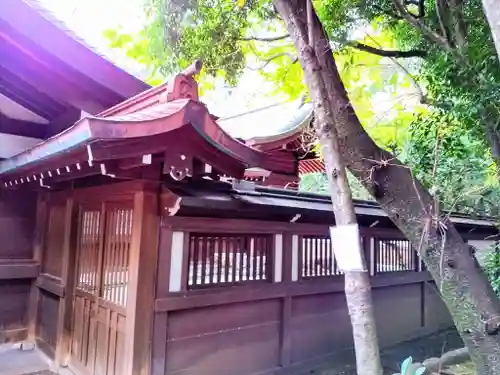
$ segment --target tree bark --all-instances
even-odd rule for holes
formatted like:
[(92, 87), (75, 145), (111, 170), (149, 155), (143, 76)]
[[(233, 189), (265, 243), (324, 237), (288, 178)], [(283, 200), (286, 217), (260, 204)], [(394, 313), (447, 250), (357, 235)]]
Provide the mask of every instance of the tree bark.
[(327, 37), (319, 20), (314, 13), (314, 50), (317, 61), (312, 65), (308, 53), (303, 53), (307, 48), (308, 29), (305, 14), (305, 0), (274, 0), (275, 5), (285, 22), (299, 54), (299, 60), (304, 70), (306, 83), (315, 102), (315, 115), (322, 119), (332, 119), (334, 126), (327, 122), (319, 133), (329, 132), (337, 135), (344, 163), (375, 198), (391, 219), (406, 236), (420, 255), (436, 283), (457, 327), (476, 364), (478, 375), (500, 375), (500, 301), (494, 293), (486, 277), (478, 265), (470, 248), (463, 240), (447, 216), (435, 211), (433, 199), (427, 190), (414, 178), (410, 169), (398, 161), (394, 156), (378, 147), (364, 130), (352, 107), (336, 67)]
[(500, 58), (500, 8), (496, 0), (482, 0), (484, 11), (490, 27), (496, 49), (498, 57)]
[[(316, 131), (323, 153), (324, 161), (326, 166), (336, 226), (357, 224), (357, 220), (352, 199), (352, 193), (350, 189), (344, 163), (341, 157), (337, 133), (333, 120), (332, 113), (324, 105), (328, 98), (328, 93), (318, 69), (319, 64), (313, 44), (316, 39), (313, 30), (309, 29), (308, 37), (300, 40), (300, 48), (297, 49), (308, 79), (311, 97), (316, 112), (315, 125)], [(371, 291), (370, 280), (364, 254), (360, 246), (359, 248), (362, 264), (361, 270), (344, 270), (345, 292), (348, 309), (352, 325), (358, 375), (382, 375), (382, 370)], [(274, 2), (279, 12), (283, 15), (288, 15), (284, 18), (291, 35), (295, 35), (294, 28), (294, 21), (283, 9), (287, 0), (278, 0)], [(302, 15), (306, 17), (306, 24), (312, 20), (312, 0), (303, 1)]]

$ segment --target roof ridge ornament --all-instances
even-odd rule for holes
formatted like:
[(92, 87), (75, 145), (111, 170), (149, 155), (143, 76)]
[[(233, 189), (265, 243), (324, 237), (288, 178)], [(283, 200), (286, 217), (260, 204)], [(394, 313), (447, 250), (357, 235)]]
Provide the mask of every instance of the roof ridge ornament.
[(182, 72), (176, 75), (168, 84), (166, 94), (166, 97), (162, 98), (168, 102), (174, 101), (180, 99), (189, 99), (195, 101), (199, 101), (198, 88), (198, 84), (194, 78), (194, 75), (199, 74), (202, 68), (202, 61), (199, 59), (197, 59), (187, 68)]

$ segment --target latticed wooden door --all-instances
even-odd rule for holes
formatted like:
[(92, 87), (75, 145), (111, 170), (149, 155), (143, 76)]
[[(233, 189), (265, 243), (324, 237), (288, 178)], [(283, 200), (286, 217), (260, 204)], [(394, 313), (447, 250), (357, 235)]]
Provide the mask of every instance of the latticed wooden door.
[(76, 260), (76, 277), (74, 297), (70, 366), (79, 373), (86, 375), (122, 375), (122, 369), (125, 341), (124, 326), (125, 328), (130, 245), (132, 232), (132, 207), (125, 205), (105, 205), (99, 206), (80, 206), (78, 244)]

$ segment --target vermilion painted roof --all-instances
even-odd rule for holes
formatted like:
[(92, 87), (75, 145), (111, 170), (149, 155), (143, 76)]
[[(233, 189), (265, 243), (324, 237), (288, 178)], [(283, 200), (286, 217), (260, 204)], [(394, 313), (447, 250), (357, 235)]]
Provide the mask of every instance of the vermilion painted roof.
[(300, 175), (304, 175), (314, 173), (321, 173), (325, 172), (325, 167), (322, 159), (320, 158), (312, 158), (314, 159), (310, 159), (300, 160), (299, 165), (299, 173)]

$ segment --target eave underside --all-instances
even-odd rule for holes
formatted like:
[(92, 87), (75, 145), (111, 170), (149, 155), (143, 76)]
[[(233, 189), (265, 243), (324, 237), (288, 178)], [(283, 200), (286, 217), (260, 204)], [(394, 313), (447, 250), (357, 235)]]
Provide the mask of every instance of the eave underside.
[(20, 116), (36, 118), (33, 122), (16, 116), (1, 108), (0, 132), (9, 135), (28, 137), (34, 139), (46, 139), (69, 127), (82, 117), (82, 112), (95, 114), (147, 89), (148, 85), (117, 67), (89, 48), (68, 31), (57, 27), (55, 18), (50, 20), (44, 16), (49, 12), (42, 12), (42, 8), (31, 6), (33, 2), (21, 0), (4, 0), (0, 17), (0, 95), (5, 99), (0, 107), (5, 107), (5, 100), (10, 100), (17, 106), (23, 108), (29, 116)]

